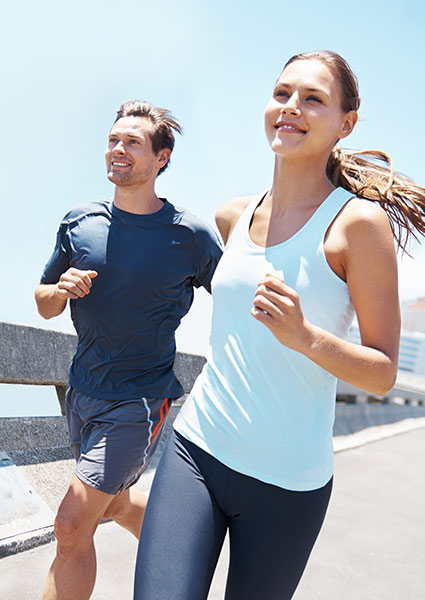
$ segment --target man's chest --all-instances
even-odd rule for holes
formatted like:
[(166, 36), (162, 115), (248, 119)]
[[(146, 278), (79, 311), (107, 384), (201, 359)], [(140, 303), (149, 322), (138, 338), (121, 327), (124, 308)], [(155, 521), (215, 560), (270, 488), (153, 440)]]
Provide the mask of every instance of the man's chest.
[(190, 231), (176, 225), (171, 225), (159, 228), (148, 228), (125, 226), (99, 220), (96, 224), (91, 222), (89, 227), (84, 223), (78, 225), (69, 233), (69, 243), (71, 250), (71, 265), (82, 270), (91, 269), (96, 270), (104, 283), (118, 280), (121, 285), (138, 282), (142, 282), (159, 288), (177, 284), (196, 273), (197, 254)]

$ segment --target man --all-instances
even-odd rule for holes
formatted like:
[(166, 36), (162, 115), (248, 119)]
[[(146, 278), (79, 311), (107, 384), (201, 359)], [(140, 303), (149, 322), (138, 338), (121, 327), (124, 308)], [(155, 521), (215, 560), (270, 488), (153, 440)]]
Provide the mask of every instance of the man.
[(131, 101), (121, 106), (109, 135), (105, 154), (108, 177), (115, 185), (113, 201), (95, 202), (73, 210), (65, 216), (59, 228), (56, 245), (35, 294), (39, 312), (46, 319), (62, 314), (69, 298), (72, 318), (78, 334), (78, 345), (70, 370), (66, 409), (71, 444), (77, 462), (76, 471), (56, 517), (57, 554), (49, 572), (43, 596), (44, 600), (88, 599), (95, 584), (96, 562), (93, 536), (101, 518), (111, 518), (139, 538), (146, 501), (145, 496), (133, 486), (150, 462), (172, 399), (181, 395), (183, 391), (172, 370), (175, 354), (175, 330), (193, 302), (193, 287), (203, 286), (210, 291), (210, 282), (221, 253), (218, 239), (212, 230), (187, 211), (179, 209), (155, 194), (155, 178), (167, 168), (174, 143), (174, 131), (181, 133), (181, 128), (168, 111), (143, 102)]

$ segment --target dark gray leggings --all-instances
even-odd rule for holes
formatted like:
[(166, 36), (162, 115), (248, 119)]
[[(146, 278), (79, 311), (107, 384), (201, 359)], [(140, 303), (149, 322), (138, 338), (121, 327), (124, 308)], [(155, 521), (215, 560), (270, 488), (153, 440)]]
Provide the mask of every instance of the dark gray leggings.
[(318, 490), (303, 492), (289, 491), (234, 471), (173, 431), (167, 442), (153, 484), (144, 520), (136, 567), (134, 600), (206, 600), (227, 529), (230, 537), (230, 560), (225, 600), (289, 600), (293, 596), (323, 522), (331, 493), (332, 480)]

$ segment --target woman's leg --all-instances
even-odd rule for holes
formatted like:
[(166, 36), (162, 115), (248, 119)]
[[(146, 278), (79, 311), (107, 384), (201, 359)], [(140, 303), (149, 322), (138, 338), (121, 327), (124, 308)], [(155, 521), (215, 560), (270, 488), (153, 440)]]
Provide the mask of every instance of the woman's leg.
[[(134, 600), (206, 600), (227, 527), (227, 521), (219, 507), (215, 498), (206, 486), (204, 478), (192, 455), (188, 450), (192, 446), (185, 444), (172, 431), (160, 461), (152, 487), (144, 519), (138, 553), (136, 568)], [(205, 455), (206, 460), (214, 458)]]
[[(299, 492), (289, 491), (234, 472), (229, 489), (229, 497), (237, 498), (238, 511), (232, 519), (230, 525), (230, 565), (225, 600), (257, 600), (262, 597), (271, 600), (289, 600), (293, 595), (300, 580), (324, 519), (330, 497), (332, 486), (332, 480), (324, 487), (315, 491)], [(228, 513), (230, 509), (226, 503), (225, 509)]]

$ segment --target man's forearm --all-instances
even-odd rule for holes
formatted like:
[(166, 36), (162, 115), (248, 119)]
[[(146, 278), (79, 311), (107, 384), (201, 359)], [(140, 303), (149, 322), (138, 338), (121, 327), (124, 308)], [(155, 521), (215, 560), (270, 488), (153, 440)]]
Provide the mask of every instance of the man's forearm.
[(60, 315), (64, 310), (66, 306), (67, 300), (62, 298), (57, 295), (57, 284), (41, 284), (36, 288), (35, 297), (39, 314), (44, 318), (47, 319)]

